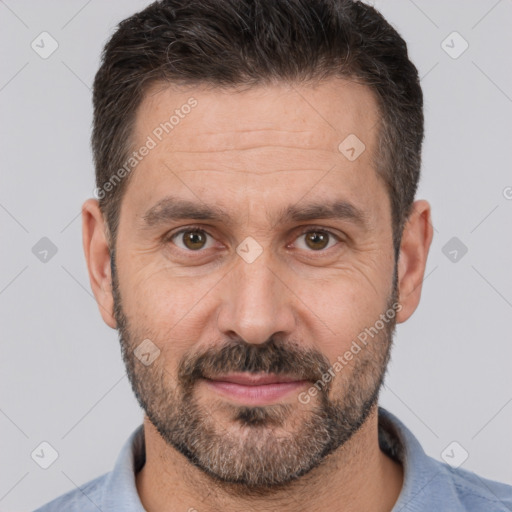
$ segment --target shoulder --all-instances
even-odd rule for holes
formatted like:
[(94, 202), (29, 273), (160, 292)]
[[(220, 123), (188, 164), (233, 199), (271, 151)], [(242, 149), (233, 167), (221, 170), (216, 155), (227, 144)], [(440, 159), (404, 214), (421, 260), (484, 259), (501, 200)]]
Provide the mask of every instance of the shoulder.
[(113, 469), (62, 495), (38, 508), (34, 512), (102, 512), (122, 510), (126, 512), (131, 511), (143, 511), (137, 492), (135, 475), (145, 462), (145, 449), (143, 425), (139, 425), (126, 440), (119, 454)]
[(445, 466), (446, 474), (451, 480), (454, 489), (461, 504), (465, 506), (464, 510), (471, 512), (508, 512), (512, 511), (512, 486), (506, 484), (481, 477), (475, 473), (461, 468), (455, 469), (449, 466)]
[(379, 442), (381, 449), (391, 457), (401, 462), (404, 469), (404, 480), (402, 490), (393, 511), (424, 511), (450, 510), (450, 512), (512, 512), (512, 486), (485, 478), (469, 470), (453, 466), (427, 455), (416, 437), (398, 418), (388, 411), (379, 406)]
[(78, 488), (72, 490), (56, 498), (34, 511), (35, 512), (90, 512), (96, 512), (100, 509), (104, 491), (105, 483), (109, 473), (104, 474), (86, 483)]

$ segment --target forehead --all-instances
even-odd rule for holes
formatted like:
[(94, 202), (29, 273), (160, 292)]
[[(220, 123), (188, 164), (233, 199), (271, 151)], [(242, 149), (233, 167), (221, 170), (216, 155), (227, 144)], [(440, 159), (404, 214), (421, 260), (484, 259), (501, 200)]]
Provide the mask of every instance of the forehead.
[[(373, 140), (374, 130), (379, 115), (374, 93), (369, 87), (348, 79), (332, 78), (322, 82), (307, 86), (283, 83), (271, 85), (261, 85), (245, 89), (198, 86), (181, 86), (156, 83), (148, 89), (137, 111), (134, 133), (135, 143), (141, 143), (148, 134), (155, 132), (158, 139), (158, 127), (163, 128), (163, 144), (170, 148), (178, 148), (180, 144), (187, 143), (188, 149), (208, 150), (229, 149), (244, 149), (244, 141), (255, 144), (260, 140), (265, 143), (271, 135), (273, 144), (288, 143), (292, 137), (298, 147), (332, 150), (333, 143), (340, 142), (350, 134), (357, 134), (369, 148)], [(170, 121), (167, 131), (162, 125)]]
[(248, 189), (269, 207), (274, 203), (282, 210), (283, 203), (291, 204), (310, 191), (319, 198), (339, 187), (347, 195), (372, 197), (372, 187), (383, 187), (374, 170), (374, 152), (379, 114), (373, 91), (368, 87), (349, 80), (334, 78), (314, 85), (282, 84), (252, 87), (244, 90), (155, 84), (147, 91), (137, 111), (133, 135), (134, 151), (152, 141), (152, 149), (138, 162), (126, 195), (130, 196), (131, 208), (140, 211), (170, 195), (183, 196), (212, 204), (219, 201), (238, 206), (248, 199)]

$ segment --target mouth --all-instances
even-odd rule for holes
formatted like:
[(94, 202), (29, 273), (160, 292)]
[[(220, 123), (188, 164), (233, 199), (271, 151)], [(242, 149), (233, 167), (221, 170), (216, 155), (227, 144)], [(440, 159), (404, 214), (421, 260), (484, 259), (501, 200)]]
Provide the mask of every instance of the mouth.
[(222, 396), (244, 404), (255, 405), (265, 405), (278, 402), (293, 392), (309, 384), (309, 381), (293, 376), (269, 374), (232, 373), (223, 375), (208, 378), (206, 376), (203, 380), (209, 389)]

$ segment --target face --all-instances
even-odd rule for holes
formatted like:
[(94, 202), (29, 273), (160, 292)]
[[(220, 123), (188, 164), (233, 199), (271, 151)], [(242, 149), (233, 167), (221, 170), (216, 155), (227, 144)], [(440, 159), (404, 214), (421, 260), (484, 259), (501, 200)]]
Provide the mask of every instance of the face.
[[(279, 85), (240, 91), (152, 87), (138, 110), (135, 128), (135, 148), (141, 148), (151, 138), (155, 144), (137, 164), (123, 197), (112, 272), (114, 311), (128, 374), (138, 401), (164, 440), (213, 478), (255, 489), (281, 486), (309, 472), (350, 439), (374, 409), (387, 364), (397, 309), (396, 266), (393, 258), (390, 201), (372, 163), (376, 140), (377, 106), (369, 88), (338, 78), (313, 87)], [(175, 112), (175, 118), (168, 134), (161, 127)]]

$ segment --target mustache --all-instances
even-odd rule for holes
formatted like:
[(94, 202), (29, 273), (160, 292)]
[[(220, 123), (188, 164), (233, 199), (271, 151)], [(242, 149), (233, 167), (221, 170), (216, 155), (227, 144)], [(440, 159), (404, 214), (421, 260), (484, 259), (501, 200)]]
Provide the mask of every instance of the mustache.
[(179, 364), (178, 373), (178, 378), (184, 386), (190, 386), (200, 378), (211, 378), (231, 372), (286, 374), (295, 377), (299, 380), (308, 380), (316, 382), (329, 370), (330, 364), (327, 358), (317, 350), (305, 349), (296, 345), (279, 343), (275, 339), (271, 339), (262, 344), (257, 345), (248, 343), (242, 340), (229, 342), (220, 348), (210, 347), (201, 353), (195, 353), (185, 356)]

